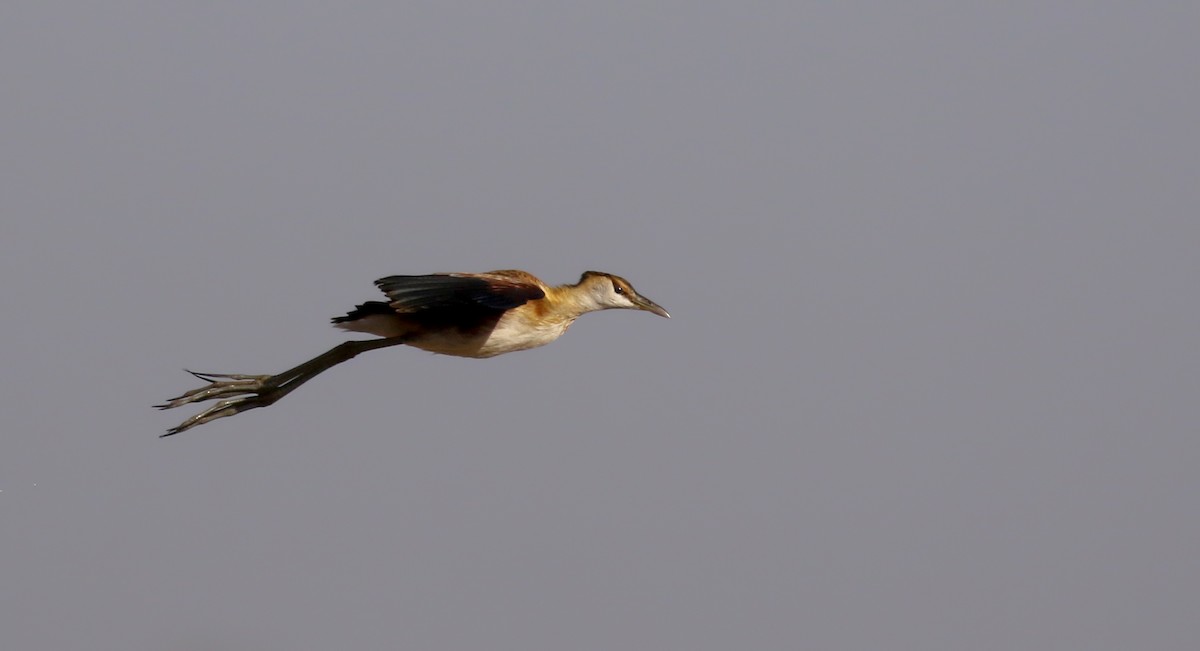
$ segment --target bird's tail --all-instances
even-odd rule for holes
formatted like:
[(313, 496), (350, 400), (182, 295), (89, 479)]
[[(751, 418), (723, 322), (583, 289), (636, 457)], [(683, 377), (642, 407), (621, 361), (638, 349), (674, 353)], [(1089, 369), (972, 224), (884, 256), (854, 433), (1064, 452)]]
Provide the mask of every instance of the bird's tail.
[(411, 329), (403, 318), (399, 316), (389, 304), (378, 301), (369, 301), (358, 306), (344, 316), (333, 317), (332, 323), (341, 329), (352, 332), (358, 332), (372, 334), (383, 337), (394, 337), (407, 335)]
[(379, 301), (370, 301), (359, 305), (353, 310), (343, 316), (332, 317), (332, 323), (340, 326), (346, 328), (340, 324), (352, 323), (373, 316), (392, 316), (396, 314), (389, 304)]

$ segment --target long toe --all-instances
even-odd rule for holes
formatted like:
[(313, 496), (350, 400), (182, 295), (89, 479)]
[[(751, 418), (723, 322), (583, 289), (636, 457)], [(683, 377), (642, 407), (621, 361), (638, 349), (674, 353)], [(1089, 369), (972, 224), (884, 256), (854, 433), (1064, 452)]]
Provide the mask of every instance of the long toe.
[(271, 387), (273, 376), (266, 375), (224, 376), (213, 375), (210, 377), (235, 377), (230, 380), (218, 380), (205, 378), (205, 374), (192, 373), (206, 381), (209, 385), (190, 390), (161, 404), (154, 406), (160, 409), (169, 409), (192, 403), (205, 401), (219, 398), (255, 394)]
[(252, 409), (269, 406), (273, 404), (289, 391), (272, 388), (266, 388), (259, 392), (255, 392), (250, 395), (228, 398), (185, 420), (179, 425), (170, 429), (159, 437), (168, 437), (217, 419), (235, 415)]
[(260, 396), (254, 395), (224, 400), (185, 420), (177, 426), (170, 429), (159, 437), (168, 437), (217, 419), (235, 415), (244, 411), (268, 405), (274, 401), (263, 401)]
[(206, 382), (216, 382), (220, 379), (224, 380), (247, 381), (260, 381), (264, 382), (273, 376), (269, 375), (255, 374), (233, 374), (211, 373), (198, 372), (187, 369), (183, 369), (188, 373)]

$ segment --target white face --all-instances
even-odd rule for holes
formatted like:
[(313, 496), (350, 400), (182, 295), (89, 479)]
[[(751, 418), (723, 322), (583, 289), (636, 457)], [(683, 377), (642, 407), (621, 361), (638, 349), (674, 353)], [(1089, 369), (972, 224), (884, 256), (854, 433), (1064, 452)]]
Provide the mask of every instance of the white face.
[(606, 278), (598, 278), (591, 288), (594, 299), (598, 306), (603, 309), (636, 309), (639, 307), (629, 298), (633, 293), (632, 288), (618, 280)]

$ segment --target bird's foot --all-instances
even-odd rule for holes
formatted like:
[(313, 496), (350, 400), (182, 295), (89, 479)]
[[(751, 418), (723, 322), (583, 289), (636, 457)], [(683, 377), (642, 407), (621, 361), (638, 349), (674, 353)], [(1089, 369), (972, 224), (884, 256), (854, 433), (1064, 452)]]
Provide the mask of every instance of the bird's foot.
[(184, 421), (179, 425), (168, 430), (162, 437), (170, 436), (219, 418), (230, 416), (252, 409), (271, 405), (282, 396), (275, 375), (261, 375), (199, 373), (188, 370), (191, 375), (209, 383), (205, 386), (190, 390), (155, 407), (163, 410), (203, 401), (221, 399), (218, 403)]
[(161, 409), (169, 409), (192, 403), (215, 399), (223, 397), (256, 393), (267, 387), (274, 376), (266, 375), (200, 373), (184, 369), (190, 374), (201, 380), (209, 383), (205, 386), (190, 390), (155, 407)]

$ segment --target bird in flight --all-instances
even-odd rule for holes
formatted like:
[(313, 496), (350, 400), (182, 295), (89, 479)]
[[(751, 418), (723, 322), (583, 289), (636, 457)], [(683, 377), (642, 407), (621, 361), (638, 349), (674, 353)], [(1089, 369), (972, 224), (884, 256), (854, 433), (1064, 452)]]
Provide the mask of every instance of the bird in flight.
[(412, 276), (398, 275), (382, 278), (375, 282), (388, 301), (370, 301), (331, 321), (340, 329), (376, 335), (379, 339), (349, 340), (306, 362), (275, 375), (222, 374), (187, 371), (207, 384), (155, 406), (163, 410), (214, 399), (219, 401), (160, 436), (171, 436), (214, 420), (273, 404), (322, 372), (363, 352), (402, 344), (440, 354), (474, 358), (484, 358), (546, 345), (561, 336), (581, 314), (606, 309), (640, 309), (669, 319), (668, 311), (637, 292), (625, 278), (601, 272), (586, 271), (577, 283), (550, 287), (524, 270), (499, 270), (483, 273), (444, 273)]

